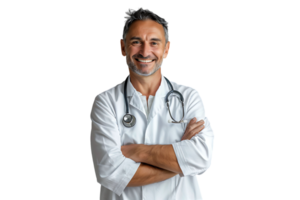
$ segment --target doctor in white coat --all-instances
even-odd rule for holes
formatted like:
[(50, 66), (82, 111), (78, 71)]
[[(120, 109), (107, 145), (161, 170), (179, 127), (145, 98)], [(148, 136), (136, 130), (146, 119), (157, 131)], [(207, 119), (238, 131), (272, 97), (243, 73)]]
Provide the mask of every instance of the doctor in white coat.
[[(130, 10), (125, 24), (121, 46), (122, 55), (126, 57), (129, 73), (128, 80), (96, 96), (91, 113), (92, 126), (91, 135), (91, 147), (94, 166), (97, 180), (101, 185), (100, 200), (198, 200), (202, 199), (196, 176), (204, 173), (209, 167), (211, 163), (214, 134), (205, 115), (203, 104), (198, 92), (194, 89), (171, 81), (173, 88), (182, 94), (184, 101), (184, 110), (180, 101), (174, 96), (169, 97), (171, 114), (176, 121), (180, 120), (184, 111), (184, 118), (188, 123), (170, 123), (171, 119), (166, 102), (166, 95), (171, 90), (165, 78), (161, 73), (162, 60), (167, 57), (170, 45), (168, 38), (167, 21), (148, 10), (140, 9), (136, 11)], [(126, 111), (125, 97), (127, 99), (129, 114), (135, 116), (137, 122), (131, 127), (125, 127), (122, 121)], [(177, 66), (173, 66), (174, 70), (183, 70)]]

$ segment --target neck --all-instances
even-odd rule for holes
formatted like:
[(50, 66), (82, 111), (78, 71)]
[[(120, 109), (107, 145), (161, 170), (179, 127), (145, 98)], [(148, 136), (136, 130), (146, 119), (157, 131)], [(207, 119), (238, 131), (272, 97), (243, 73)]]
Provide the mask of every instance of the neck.
[(150, 76), (142, 76), (137, 74), (133, 72), (129, 69), (130, 73), (130, 80), (134, 88), (143, 95), (146, 96), (147, 100), (150, 95), (155, 96), (156, 92), (158, 89), (160, 85), (161, 81), (161, 69), (157, 70), (155, 73)]

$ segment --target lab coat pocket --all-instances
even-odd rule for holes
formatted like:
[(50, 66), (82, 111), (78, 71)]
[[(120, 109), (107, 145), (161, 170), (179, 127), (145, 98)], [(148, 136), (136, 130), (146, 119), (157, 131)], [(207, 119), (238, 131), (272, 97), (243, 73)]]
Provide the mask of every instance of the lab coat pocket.
[(158, 131), (159, 131), (159, 135), (153, 140), (153, 144), (171, 144), (177, 142), (179, 142), (181, 138), (183, 135), (184, 131), (182, 123), (169, 123), (169, 120), (171, 120), (168, 110), (166, 110), (165, 113), (157, 118), (157, 124), (159, 124), (158, 127), (161, 127), (157, 130), (153, 130), (154, 133)]
[[(186, 126), (187, 120), (186, 121), (183, 117), (183, 122), (178, 123), (174, 123), (174, 121), (171, 117), (169, 113), (169, 110), (168, 113), (168, 119), (167, 123), (169, 127), (170, 128), (174, 128), (178, 131), (180, 131), (179, 136), (182, 135), (183, 135), (184, 131)], [(182, 116), (182, 110), (180, 114), (178, 111), (176, 112), (173, 111), (172, 113), (172, 117), (177, 121), (181, 120)]]

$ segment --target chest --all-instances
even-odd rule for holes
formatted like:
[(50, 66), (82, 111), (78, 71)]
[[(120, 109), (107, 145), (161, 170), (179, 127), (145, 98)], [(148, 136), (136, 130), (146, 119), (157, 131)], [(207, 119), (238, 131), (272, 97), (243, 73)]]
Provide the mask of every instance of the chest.
[[(129, 113), (135, 116), (136, 120), (136, 124), (131, 128), (125, 127), (122, 123), (123, 116), (125, 115), (125, 112), (117, 112), (118, 126), (120, 134), (121, 145), (136, 144), (145, 144), (149, 145), (154, 144), (171, 144), (180, 141), (184, 133), (185, 128), (184, 124), (172, 123), (168, 122), (172, 120), (169, 111), (165, 102), (164, 98), (154, 99), (147, 114), (145, 108), (142, 101), (139, 101), (140, 105), (133, 105), (129, 104)], [(181, 120), (183, 113), (182, 104), (178, 101), (173, 101), (170, 105), (170, 110), (172, 117), (176, 120)], [(120, 102), (120, 106), (121, 105), (127, 106)], [(118, 109), (118, 111), (125, 110), (123, 109)]]

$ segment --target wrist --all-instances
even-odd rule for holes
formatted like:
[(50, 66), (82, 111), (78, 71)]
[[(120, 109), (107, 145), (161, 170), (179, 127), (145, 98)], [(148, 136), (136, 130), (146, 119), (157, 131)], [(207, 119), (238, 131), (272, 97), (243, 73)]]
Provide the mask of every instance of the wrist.
[(149, 158), (151, 150), (151, 146), (153, 145), (147, 145), (141, 144), (138, 146), (137, 153), (138, 151), (138, 155), (140, 162), (146, 163), (146, 162)]

